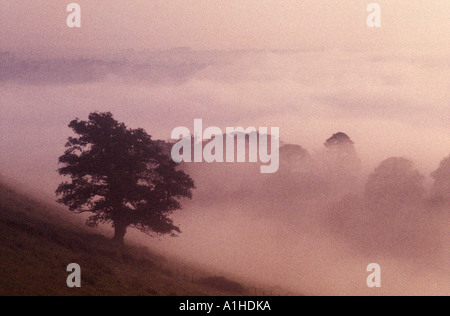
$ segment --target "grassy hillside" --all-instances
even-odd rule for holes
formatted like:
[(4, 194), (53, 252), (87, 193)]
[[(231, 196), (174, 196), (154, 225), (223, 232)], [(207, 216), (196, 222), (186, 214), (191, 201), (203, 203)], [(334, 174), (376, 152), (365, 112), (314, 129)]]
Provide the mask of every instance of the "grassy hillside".
[[(220, 277), (202, 275), (199, 271), (179, 273), (181, 265), (176, 262), (169, 262), (164, 258), (151, 253), (145, 248), (134, 246), (119, 248), (104, 237), (94, 233), (81, 225), (63, 219), (63, 212), (55, 212), (51, 207), (18, 193), (6, 185), (0, 184), (0, 295), (219, 295), (248, 294), (239, 284)], [(82, 270), (82, 287), (78, 289), (71, 289), (66, 286), (67, 273), (66, 268), (69, 263), (78, 263)], [(185, 277), (196, 274), (195, 278)]]

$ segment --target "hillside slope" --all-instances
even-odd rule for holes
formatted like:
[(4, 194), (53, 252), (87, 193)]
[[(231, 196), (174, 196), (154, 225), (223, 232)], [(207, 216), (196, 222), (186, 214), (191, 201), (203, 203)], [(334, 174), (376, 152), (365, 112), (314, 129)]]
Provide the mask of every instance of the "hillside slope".
[[(205, 295), (247, 294), (239, 284), (220, 277), (199, 277), (199, 271), (195, 272), (196, 278), (191, 279), (180, 273), (181, 263), (171, 262), (160, 256), (151, 253), (146, 248), (135, 246), (127, 246), (120, 249), (106, 238), (78, 224), (63, 219), (64, 217), (47, 206), (15, 191), (9, 187), (0, 183), (0, 295)], [(77, 289), (67, 288), (66, 281), (68, 274), (66, 268), (69, 263), (78, 263), (82, 270), (82, 287)], [(195, 275), (192, 271), (186, 275)]]

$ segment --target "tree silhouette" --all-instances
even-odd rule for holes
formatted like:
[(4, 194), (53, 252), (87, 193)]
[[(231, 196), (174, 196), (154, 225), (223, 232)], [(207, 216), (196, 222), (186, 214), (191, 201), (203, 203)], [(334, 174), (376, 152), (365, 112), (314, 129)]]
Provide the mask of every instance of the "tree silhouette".
[(128, 129), (126, 125), (115, 120), (111, 113), (90, 113), (88, 121), (73, 120), (69, 126), (78, 137), (69, 137), (65, 152), (58, 160), (64, 166), (57, 171), (62, 175), (71, 177), (71, 181), (60, 184), (56, 192), (61, 197), (58, 202), (67, 205), (70, 211), (77, 213), (94, 213), (87, 219), (87, 225), (95, 227), (100, 223), (111, 223), (115, 230), (114, 241), (122, 244), (128, 227), (134, 227), (145, 233), (170, 234), (180, 233), (179, 229), (168, 216), (174, 211), (182, 207), (180, 200), (184, 198), (192, 198), (193, 180), (185, 173), (176, 169), (177, 165), (163, 150), (164, 142), (154, 140), (142, 129)]
[(348, 146), (348, 147), (353, 148), (354, 143), (348, 135), (342, 132), (338, 132), (328, 139), (327, 140), (324, 145), (328, 148), (333, 148), (340, 147), (340, 148)]
[(419, 171), (415, 170), (413, 164), (410, 160), (403, 158), (389, 158), (381, 163), (369, 177), (366, 186), (366, 198), (374, 205), (390, 209), (405, 206), (413, 205), (419, 202), (424, 196), (425, 192), (424, 183), (425, 177)]
[(328, 194), (341, 196), (353, 192), (360, 185), (362, 166), (361, 160), (355, 146), (355, 144), (348, 135), (342, 132), (334, 134), (324, 143), (325, 151), (321, 156), (318, 168), (324, 183), (324, 187), (327, 188)]

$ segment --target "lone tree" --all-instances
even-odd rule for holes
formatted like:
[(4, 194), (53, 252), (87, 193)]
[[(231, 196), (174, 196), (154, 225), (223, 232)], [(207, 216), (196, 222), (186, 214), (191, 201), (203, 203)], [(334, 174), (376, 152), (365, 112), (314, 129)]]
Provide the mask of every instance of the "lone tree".
[(182, 207), (180, 200), (184, 198), (192, 199), (193, 180), (182, 171), (176, 169), (177, 165), (164, 150), (165, 142), (155, 141), (142, 129), (131, 129), (115, 120), (111, 113), (90, 113), (88, 121), (73, 120), (69, 126), (78, 137), (69, 137), (64, 155), (59, 158), (59, 163), (64, 166), (57, 171), (62, 175), (71, 177), (71, 181), (60, 184), (56, 192), (60, 197), (59, 202), (68, 206), (70, 211), (77, 213), (94, 213), (87, 220), (87, 226), (95, 227), (100, 223), (111, 223), (115, 230), (114, 241), (122, 244), (128, 227), (134, 227), (148, 234), (175, 234), (181, 232), (168, 216), (174, 211)]

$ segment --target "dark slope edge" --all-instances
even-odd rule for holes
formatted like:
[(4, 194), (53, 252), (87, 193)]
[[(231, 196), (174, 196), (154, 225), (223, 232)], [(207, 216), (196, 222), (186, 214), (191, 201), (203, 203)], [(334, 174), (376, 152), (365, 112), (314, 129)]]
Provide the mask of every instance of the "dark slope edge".
[[(72, 221), (61, 211), (56, 208), (19, 193), (7, 185), (0, 183), (0, 295), (153, 295), (219, 295), (248, 294), (245, 289), (235, 282), (198, 271), (186, 271), (186, 266), (154, 254), (146, 248), (132, 245), (119, 248), (107, 238), (79, 224), (79, 221)], [(82, 269), (82, 288), (72, 289), (67, 287), (66, 280), (69, 274), (66, 270), (69, 263), (78, 263)]]

